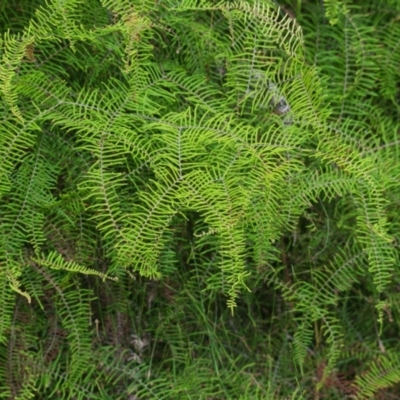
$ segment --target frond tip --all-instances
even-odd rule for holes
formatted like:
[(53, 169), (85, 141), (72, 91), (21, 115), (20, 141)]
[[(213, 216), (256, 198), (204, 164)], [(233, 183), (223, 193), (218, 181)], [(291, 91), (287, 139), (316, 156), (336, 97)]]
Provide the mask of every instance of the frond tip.
[(118, 281), (118, 277), (111, 277), (99, 271), (89, 268), (82, 266), (75, 262), (70, 260), (68, 261), (65, 260), (62, 255), (55, 251), (51, 251), (46, 255), (44, 255), (40, 258), (35, 258), (33, 259), (38, 265), (52, 269), (57, 270), (63, 270), (71, 272), (79, 273), (87, 275), (93, 275), (101, 277), (103, 280), (110, 279), (108, 280)]

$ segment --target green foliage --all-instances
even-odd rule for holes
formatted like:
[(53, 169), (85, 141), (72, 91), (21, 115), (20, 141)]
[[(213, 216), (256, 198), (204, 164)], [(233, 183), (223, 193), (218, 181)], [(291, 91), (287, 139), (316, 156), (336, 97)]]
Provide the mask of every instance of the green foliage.
[(399, 349), (399, 202), (400, 2), (346, 1), (244, 1), (56, 0), (9, 0), (1, 3), (0, 74), (1, 112), (0, 145), (0, 399), (253, 399), (384, 398), (400, 387)]

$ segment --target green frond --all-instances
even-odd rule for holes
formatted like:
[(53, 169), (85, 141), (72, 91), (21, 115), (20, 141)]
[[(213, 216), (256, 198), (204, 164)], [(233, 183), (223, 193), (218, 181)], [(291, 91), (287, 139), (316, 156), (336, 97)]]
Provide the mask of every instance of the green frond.
[(357, 396), (361, 399), (367, 399), (372, 397), (380, 389), (387, 388), (394, 384), (399, 382), (400, 376), (398, 356), (391, 354), (379, 356), (370, 365), (368, 371), (357, 377), (356, 383), (360, 390)]
[(41, 259), (33, 259), (33, 261), (37, 262), (39, 266), (47, 267), (51, 269), (60, 270), (64, 270), (72, 272), (78, 272), (87, 275), (93, 275), (101, 277), (103, 280), (108, 279), (118, 280), (117, 278), (113, 278), (93, 269), (88, 268), (81, 266), (76, 263), (72, 261), (65, 261), (61, 255), (56, 252), (51, 252), (46, 256), (43, 255)]
[(326, 0), (322, 2), (282, 0), (217, 1), (87, 0), (8, 0), (0, 4), (3, 33), (0, 38), (0, 343), (0, 398), (121, 399), (224, 398), (253, 399), (358, 398), (387, 397), (400, 386), (398, 366), (399, 272), (399, 82), (399, 2)]

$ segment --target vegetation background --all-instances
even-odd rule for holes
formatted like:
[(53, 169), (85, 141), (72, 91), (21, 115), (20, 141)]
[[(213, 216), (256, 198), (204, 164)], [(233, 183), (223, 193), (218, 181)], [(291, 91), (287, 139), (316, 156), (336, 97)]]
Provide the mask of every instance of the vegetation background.
[(0, 4), (0, 94), (0, 399), (400, 399), (400, 229), (400, 0), (259, 0), (255, 1), (149, 0), (3, 0)]

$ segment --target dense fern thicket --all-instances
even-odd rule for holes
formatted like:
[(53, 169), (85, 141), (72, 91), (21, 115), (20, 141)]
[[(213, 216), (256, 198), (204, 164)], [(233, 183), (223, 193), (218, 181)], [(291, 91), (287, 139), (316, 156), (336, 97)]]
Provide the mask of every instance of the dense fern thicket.
[(255, 1), (53, 0), (3, 0), (0, 4), (0, 108), (0, 399), (381, 399), (400, 398), (400, 216), (400, 2), (396, 0)]

